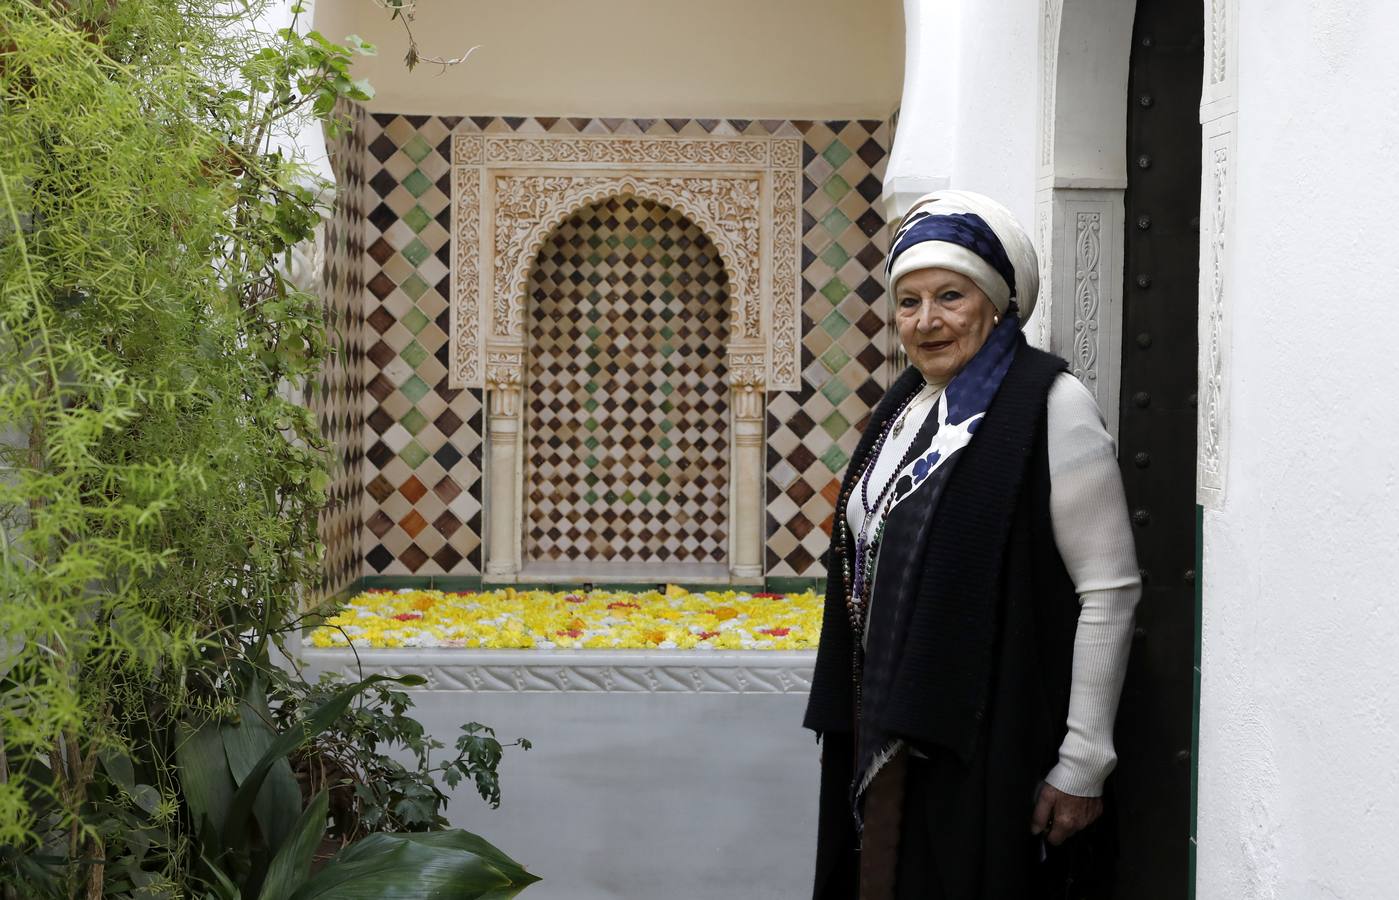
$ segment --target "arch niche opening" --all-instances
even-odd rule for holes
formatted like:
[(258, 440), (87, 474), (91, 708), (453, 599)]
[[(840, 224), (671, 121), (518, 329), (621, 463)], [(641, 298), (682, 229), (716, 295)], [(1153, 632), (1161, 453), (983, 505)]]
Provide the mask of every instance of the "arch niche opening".
[(554, 229), (533, 261), (527, 288), (523, 426), (522, 577), (597, 579), (656, 575), (662, 565), (665, 578), (727, 578), (730, 558), (731, 508), (730, 408), (726, 353), (730, 335), (730, 283), (717, 247), (699, 226), (672, 206), (624, 193), (577, 208)]

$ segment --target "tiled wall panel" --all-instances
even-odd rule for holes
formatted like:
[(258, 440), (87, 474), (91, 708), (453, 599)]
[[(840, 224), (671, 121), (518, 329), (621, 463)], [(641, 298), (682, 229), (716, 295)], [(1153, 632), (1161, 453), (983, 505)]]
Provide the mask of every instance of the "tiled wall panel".
[(365, 574), (465, 575), (481, 572), (481, 391), (446, 389), (450, 132), (504, 133), (801, 136), (804, 140), (802, 276), (802, 389), (769, 394), (766, 496), (766, 566), (768, 576), (824, 576), (819, 560), (831, 522), (838, 479), (868, 415), (889, 380), (889, 315), (880, 266), (888, 242), (878, 200), (890, 139), (887, 121), (806, 121), (711, 119), (608, 119), (565, 117), (451, 117), (375, 114), (369, 126), (366, 162), (369, 186), (367, 247), (364, 549)]
[(728, 413), (725, 354), (727, 339), (727, 278), (717, 250), (700, 228), (674, 210), (630, 196), (610, 199), (579, 211), (559, 226), (539, 254), (531, 280), (528, 314), (529, 356), (525, 393), (525, 561), (722, 562), (727, 559)]
[(361, 574), (362, 560), (359, 535), (363, 514), (361, 468), (364, 454), (362, 397), (364, 392), (363, 363), (364, 215), (365, 180), (364, 163), (366, 116), (362, 107), (348, 103), (342, 111), (348, 116), (348, 128), (328, 146), (337, 189), (332, 213), (324, 226), (324, 262), (321, 289), (330, 355), (308, 400), (325, 439), (330, 442), (333, 454), (328, 503), (319, 515), (318, 532), (325, 549), (321, 579), (312, 592), (315, 600), (348, 589)]

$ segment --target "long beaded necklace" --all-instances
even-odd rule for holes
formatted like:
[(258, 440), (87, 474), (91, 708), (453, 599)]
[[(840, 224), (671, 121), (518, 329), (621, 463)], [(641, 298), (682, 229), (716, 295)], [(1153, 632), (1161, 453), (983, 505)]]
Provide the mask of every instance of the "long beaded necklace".
[[(884, 425), (879, 436), (860, 465), (859, 474), (840, 499), (837, 511), (838, 539), (835, 546), (841, 548), (842, 572), (845, 587), (847, 611), (854, 636), (852, 673), (854, 677), (857, 709), (860, 701), (864, 635), (872, 585), (874, 564), (883, 534), (887, 513), (892, 501), (892, 489), (898, 480), (898, 475), (911, 460), (917, 444), (910, 446), (895, 468), (894, 473), (871, 505), (868, 500), (868, 479), (888, 438), (902, 428), (904, 414), (921, 391), (909, 395)], [(866, 516), (855, 538), (854, 566), (844, 550), (850, 537), (845, 510), (855, 485), (861, 488), (861, 504)], [(868, 526), (874, 510), (882, 510), (879, 524), (871, 535)]]

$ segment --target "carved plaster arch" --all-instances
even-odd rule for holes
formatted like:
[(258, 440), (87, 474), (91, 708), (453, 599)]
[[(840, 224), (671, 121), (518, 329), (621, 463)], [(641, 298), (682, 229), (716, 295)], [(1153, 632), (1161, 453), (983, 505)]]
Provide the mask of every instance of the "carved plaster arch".
[[(498, 269), (491, 334), (499, 338), (523, 338), (523, 310), (530, 270), (550, 234), (574, 212), (612, 197), (631, 195), (675, 209), (700, 227), (718, 250), (729, 279), (731, 339), (763, 339), (757, 265), (761, 188), (756, 178), (659, 178), (640, 176), (555, 175), (551, 176), (498, 176), (496, 222), (497, 260), (511, 259), (507, 269)], [(527, 200), (521, 207), (509, 207), (509, 198), (518, 191), (543, 200), (542, 207)], [(707, 196), (728, 195), (707, 203)], [(521, 184), (518, 179), (529, 179), (531, 183)]]

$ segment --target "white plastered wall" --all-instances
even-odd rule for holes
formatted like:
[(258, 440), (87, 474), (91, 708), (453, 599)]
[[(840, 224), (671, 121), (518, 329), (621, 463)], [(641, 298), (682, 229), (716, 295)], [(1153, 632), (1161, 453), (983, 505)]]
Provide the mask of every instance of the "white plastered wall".
[(1394, 587), (1399, 583), (1399, 468), (1394, 337), (1399, 329), (1393, 286), (1399, 278), (1399, 257), (1392, 238), (1399, 191), (1394, 152), (1399, 145), (1399, 52), (1399, 7), (1387, 0), (1239, 1), (1237, 24), (1238, 127), (1226, 279), (1228, 343), (1225, 488), (1217, 508), (1206, 512), (1199, 806), (1198, 896), (1210, 900), (1379, 900), (1396, 896), (1399, 870), (1392, 842), (1399, 833), (1399, 616)]
[(367, 108), (398, 113), (483, 114), (531, 116), (696, 117), (819, 119), (886, 118), (896, 103), (902, 76), (900, 0), (706, 0), (702, 3), (658, 2), (654, 0), (495, 0), (467, 3), (457, 0), (418, 0), (412, 28), (423, 56), (454, 57), (479, 44), (467, 63), (446, 69), (425, 62), (409, 73), (402, 63), (408, 42), (401, 27), (373, 0), (317, 0), (316, 26), (333, 40), (353, 32), (378, 45), (379, 55), (356, 62), (355, 75), (369, 78), (378, 92)]

